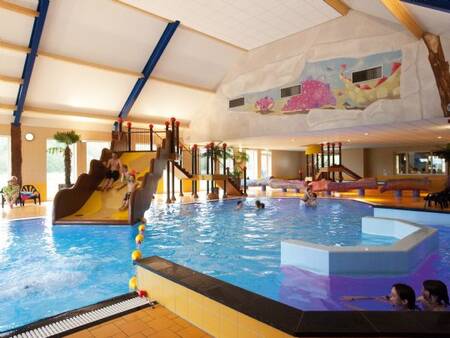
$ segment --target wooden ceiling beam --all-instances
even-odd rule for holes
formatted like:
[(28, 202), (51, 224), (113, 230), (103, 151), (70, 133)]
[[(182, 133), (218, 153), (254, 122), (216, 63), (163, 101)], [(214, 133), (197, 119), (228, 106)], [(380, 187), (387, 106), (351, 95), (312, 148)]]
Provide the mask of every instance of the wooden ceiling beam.
[(351, 8), (345, 3), (343, 1), (339, 0), (324, 0), (324, 2), (334, 9), (343, 16), (346, 16)]
[(8, 104), (0, 103), (0, 109), (9, 110), (14, 110), (16, 109), (16, 105), (10, 104)]
[[(39, 51), (38, 56), (50, 58), (56, 60), (79, 65), (116, 73), (121, 74), (127, 75), (139, 78), (143, 76), (142, 73), (122, 68), (110, 66), (83, 60), (77, 58), (65, 56), (57, 54), (44, 51)], [(173, 80), (163, 78), (156, 76), (150, 76), (151, 79), (162, 82), (182, 87), (211, 93), (215, 93), (215, 89), (212, 89), (204, 87)], [(22, 53), (27, 53), (31, 51), (28, 47), (2, 41), (0, 41), (0, 49), (6, 49), (16, 51)]]
[(3, 75), (0, 74), (0, 81), (5, 82), (7, 82), (17, 84), (19, 85), (23, 83), (23, 79), (14, 77)]
[(413, 16), (409, 13), (408, 9), (403, 3), (398, 0), (380, 0), (383, 4), (398, 21), (418, 39), (423, 39), (429, 53), (429, 61), (435, 77), (437, 87), (441, 100), (441, 106), (445, 117), (450, 117), (450, 80), (449, 63), (445, 59), (441, 43), (439, 36), (425, 31), (415, 20)]
[[(27, 112), (34, 113), (56, 116), (80, 117), (107, 121), (112, 123), (117, 120), (117, 116), (118, 112), (105, 112), (104, 114), (100, 113), (93, 113), (85, 111), (71, 111), (59, 109), (55, 109), (35, 106), (24, 106), (25, 117)], [(149, 116), (147, 117), (129, 117), (125, 120), (135, 123), (162, 125), (170, 119), (168, 118), (153, 116)], [(180, 127), (184, 128), (189, 127), (190, 121), (186, 120), (180, 120)]]
[(12, 11), (19, 14), (25, 15), (31, 17), (37, 17), (39, 16), (39, 12), (35, 10), (25, 7), (9, 2), (8, 1), (0, 0), (0, 8), (7, 10)]
[(70, 63), (89, 67), (93, 68), (112, 72), (121, 74), (128, 75), (135, 77), (142, 77), (142, 73), (121, 68), (117, 67), (110, 66), (82, 60), (77, 58), (60, 55), (53, 53), (43, 51), (39, 51), (37, 56), (42, 56), (56, 60)]
[(415, 20), (405, 5), (398, 0), (381, 0), (382, 3), (397, 20), (409, 31), (420, 40), (422, 38), (425, 32)]
[(22, 53), (28, 53), (32, 50), (29, 47), (25, 46), (18, 45), (16, 44), (3, 41), (0, 41), (0, 49), (6, 49)]

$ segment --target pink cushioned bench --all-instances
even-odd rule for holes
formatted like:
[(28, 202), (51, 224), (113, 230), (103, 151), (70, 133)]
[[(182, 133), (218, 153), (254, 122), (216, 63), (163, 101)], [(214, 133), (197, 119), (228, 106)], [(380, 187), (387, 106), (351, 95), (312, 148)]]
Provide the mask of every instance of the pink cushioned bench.
[(413, 194), (413, 197), (420, 197), (420, 191), (429, 191), (431, 183), (428, 178), (418, 178), (416, 179), (406, 178), (404, 179), (392, 179), (386, 180), (380, 188), (380, 192), (382, 193), (386, 191), (393, 191), (396, 197), (402, 197), (402, 191), (407, 190), (412, 190)]

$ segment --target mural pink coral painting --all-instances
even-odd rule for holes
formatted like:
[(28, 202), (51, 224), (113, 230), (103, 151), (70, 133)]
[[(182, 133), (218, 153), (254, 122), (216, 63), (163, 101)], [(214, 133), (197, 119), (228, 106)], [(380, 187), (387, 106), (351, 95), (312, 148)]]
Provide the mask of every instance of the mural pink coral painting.
[[(263, 114), (289, 114), (306, 113), (313, 109), (337, 109), (348, 110), (352, 109), (363, 110), (378, 100), (392, 100), (400, 98), (400, 87), (402, 52), (399, 50), (354, 58), (344, 57), (313, 62), (306, 62), (297, 79), (281, 87), (271, 88), (264, 91), (243, 94), (246, 104), (235, 109), (257, 112)], [(300, 85), (300, 92), (295, 89), (295, 95), (289, 96), (289, 89)], [(355, 76), (355, 72), (360, 75)]]
[(283, 112), (298, 112), (307, 111), (314, 108), (333, 108), (336, 104), (336, 99), (333, 94), (328, 83), (320, 82), (322, 81), (309, 79), (301, 82), (301, 94), (293, 96), (286, 102), (282, 109)]
[(264, 113), (269, 113), (273, 107), (274, 106), (274, 102), (273, 98), (266, 96), (262, 98), (261, 98), (255, 102), (255, 108), (257, 112)]

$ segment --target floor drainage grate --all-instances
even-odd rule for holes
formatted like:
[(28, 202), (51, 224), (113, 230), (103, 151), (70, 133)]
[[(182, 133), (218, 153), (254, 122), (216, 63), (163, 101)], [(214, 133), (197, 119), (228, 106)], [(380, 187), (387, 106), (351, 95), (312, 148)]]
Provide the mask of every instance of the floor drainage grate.
[(55, 337), (60, 337), (66, 334), (73, 333), (79, 329), (88, 327), (95, 323), (111, 317), (116, 317), (122, 313), (129, 312), (134, 309), (154, 304), (145, 298), (138, 297), (134, 297), (123, 301), (80, 314), (74, 314), (73, 316), (63, 319), (52, 322), (54, 323), (43, 324), (42, 326), (8, 335), (7, 337), (20, 338), (34, 338)]

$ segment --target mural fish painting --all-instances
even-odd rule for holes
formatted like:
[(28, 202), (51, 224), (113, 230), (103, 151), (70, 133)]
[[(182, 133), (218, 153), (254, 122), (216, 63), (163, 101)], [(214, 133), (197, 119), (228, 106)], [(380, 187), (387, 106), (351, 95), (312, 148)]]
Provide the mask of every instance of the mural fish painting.
[[(359, 58), (339, 58), (314, 62), (307, 62), (300, 75), (297, 83), (293, 83), (286, 86), (275, 88), (261, 92), (244, 94), (246, 105), (237, 109), (257, 112), (263, 114), (306, 114), (312, 109), (356, 109), (363, 110), (372, 103), (381, 99), (400, 99), (400, 81), (402, 52), (399, 50), (390, 52), (375, 54)], [(281, 98), (281, 88), (300, 85), (300, 92), (296, 95)], [(366, 70), (370, 74), (368, 79), (355, 77), (355, 73), (360, 73)]]

